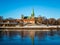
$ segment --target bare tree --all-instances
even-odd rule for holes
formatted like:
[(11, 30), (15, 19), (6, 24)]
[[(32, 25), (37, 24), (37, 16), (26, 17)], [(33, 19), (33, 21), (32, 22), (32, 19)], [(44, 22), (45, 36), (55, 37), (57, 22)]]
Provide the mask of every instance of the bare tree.
[(48, 25), (48, 19), (44, 19), (42, 23), (46, 25)]
[(10, 18), (6, 18), (5, 20), (14, 20), (14, 18), (8, 17)]
[(57, 20), (53, 18), (49, 18), (51, 19), (48, 19), (48, 24), (51, 25), (55, 25), (56, 21)]
[(60, 18), (58, 19), (57, 20), (57, 25), (60, 25)]
[(3, 16), (0, 16), (0, 20), (3, 20)]

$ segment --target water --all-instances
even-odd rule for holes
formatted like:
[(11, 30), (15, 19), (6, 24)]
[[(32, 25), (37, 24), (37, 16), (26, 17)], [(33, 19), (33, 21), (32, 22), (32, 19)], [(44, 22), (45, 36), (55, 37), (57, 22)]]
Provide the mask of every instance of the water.
[[(32, 40), (32, 38), (29, 36), (29, 32), (28, 33), (27, 32), (24, 32), (24, 35), (23, 32), (20, 31), (11, 31), (7, 33), (7, 32), (2, 32), (0, 31), (0, 45), (60, 45), (60, 31), (45, 31), (45, 32), (41, 31), (39, 32), (37, 31), (35, 32), (34, 40)], [(32, 43), (32, 41), (34, 42)], [(33, 44), (34, 43), (34, 44)]]

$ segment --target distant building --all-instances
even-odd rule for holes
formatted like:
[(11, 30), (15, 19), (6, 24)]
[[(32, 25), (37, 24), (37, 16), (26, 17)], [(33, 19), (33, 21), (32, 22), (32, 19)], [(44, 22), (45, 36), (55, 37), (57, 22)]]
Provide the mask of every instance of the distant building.
[(23, 19), (23, 22), (26, 23), (30, 23), (34, 24), (35, 23), (35, 19), (31, 19), (33, 18), (29, 19)]
[(21, 18), (22, 19), (10, 19), (0, 20), (0, 26), (19, 26), (17, 25), (22, 26), (26, 24), (35, 24), (35, 21), (34, 14), (35, 16), (34, 12), (34, 8), (31, 15), (32, 16), (24, 16), (22, 13)]
[(34, 8), (31, 15), (31, 16), (23, 19), (23, 22), (26, 23), (30, 23), (34, 24), (35, 23), (34, 14), (35, 16), (34, 12)]

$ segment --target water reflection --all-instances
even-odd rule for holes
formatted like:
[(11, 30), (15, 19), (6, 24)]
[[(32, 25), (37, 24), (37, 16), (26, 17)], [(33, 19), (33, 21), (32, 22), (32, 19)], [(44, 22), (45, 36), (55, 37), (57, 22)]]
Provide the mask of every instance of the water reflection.
[(9, 36), (10, 39), (14, 39), (12, 38), (16, 37), (17, 33), (18, 35), (17, 31), (9, 31), (8, 35), (9, 33), (8, 37)]
[(60, 30), (57, 30), (57, 34), (60, 35)]
[(38, 33), (38, 31), (34, 34), (36, 34), (37, 37), (38, 35), (39, 40), (44, 40), (45, 36), (46, 36), (46, 32), (42, 31), (39, 31)]
[[(0, 31), (0, 42), (2, 41), (4, 43), (3, 41), (5, 40), (6, 42), (11, 41), (12, 42), (26, 43), (26, 44), (29, 43), (32, 44), (32, 41), (33, 39), (30, 38), (33, 37), (34, 38), (34, 41), (33, 42), (34, 42), (34, 45), (35, 45), (36, 43), (39, 43), (40, 44), (42, 43), (43, 44), (43, 43), (52, 43), (52, 42), (56, 42), (60, 44), (60, 35), (59, 34), (60, 34), (60, 31), (53, 31), (53, 30), (50, 30), (50, 31)], [(32, 36), (30, 37), (30, 36)], [(34, 36), (34, 37), (33, 37)]]
[(4, 40), (1, 38), (3, 38), (2, 31), (0, 31), (0, 40)]
[(28, 31), (21, 31), (19, 32), (21, 37), (23, 38), (28, 36)]

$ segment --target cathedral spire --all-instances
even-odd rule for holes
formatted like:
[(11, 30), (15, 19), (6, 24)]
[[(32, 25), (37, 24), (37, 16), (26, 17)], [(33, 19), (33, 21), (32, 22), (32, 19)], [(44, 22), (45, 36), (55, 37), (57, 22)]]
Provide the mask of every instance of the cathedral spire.
[(34, 15), (34, 10), (33, 8), (31, 16), (34, 17), (35, 13)]

